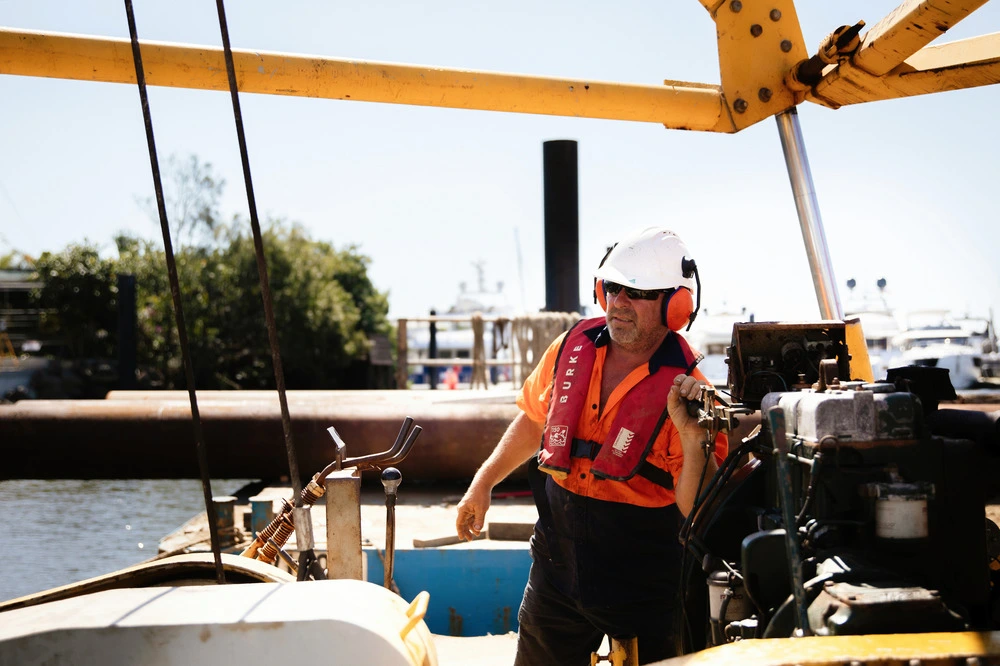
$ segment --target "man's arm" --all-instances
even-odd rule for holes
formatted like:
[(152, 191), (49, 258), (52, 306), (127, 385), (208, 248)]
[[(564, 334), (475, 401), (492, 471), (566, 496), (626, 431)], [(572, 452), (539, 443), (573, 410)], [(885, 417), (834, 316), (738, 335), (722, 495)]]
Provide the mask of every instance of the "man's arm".
[(707, 437), (706, 431), (697, 425), (697, 419), (688, 415), (686, 404), (681, 398), (696, 399), (700, 397), (700, 386), (706, 382), (691, 376), (678, 375), (668, 395), (668, 409), (670, 418), (680, 435), (683, 452), (683, 465), (675, 486), (675, 501), (682, 514), (686, 517), (692, 508), (699, 490), (699, 483), (703, 477), (706, 481), (717, 471), (717, 463), (714, 455), (708, 455), (708, 470), (704, 469), (706, 465), (706, 457), (704, 443)]
[(460, 539), (470, 540), (480, 534), (485, 523), (485, 515), (490, 506), (492, 489), (538, 450), (543, 429), (542, 425), (533, 421), (522, 412), (515, 417), (492, 453), (479, 469), (457, 508), (456, 530)]

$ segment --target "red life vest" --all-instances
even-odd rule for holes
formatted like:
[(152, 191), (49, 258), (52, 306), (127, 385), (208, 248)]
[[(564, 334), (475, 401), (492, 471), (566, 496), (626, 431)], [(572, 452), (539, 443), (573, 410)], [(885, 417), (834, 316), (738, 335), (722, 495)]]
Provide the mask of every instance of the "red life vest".
[(653, 466), (645, 460), (668, 416), (667, 396), (675, 376), (693, 370), (695, 355), (684, 339), (672, 332), (689, 367), (661, 367), (643, 379), (624, 396), (605, 442), (597, 443), (574, 438), (577, 424), (585, 404), (597, 351), (591, 336), (595, 330), (605, 326), (605, 318), (599, 317), (579, 322), (566, 334), (556, 359), (549, 410), (538, 456), (539, 469), (560, 478), (569, 472), (571, 456), (584, 456), (593, 458), (591, 470), (595, 477), (621, 481), (630, 479), (637, 473), (664, 487), (672, 488), (673, 480), (669, 472)]

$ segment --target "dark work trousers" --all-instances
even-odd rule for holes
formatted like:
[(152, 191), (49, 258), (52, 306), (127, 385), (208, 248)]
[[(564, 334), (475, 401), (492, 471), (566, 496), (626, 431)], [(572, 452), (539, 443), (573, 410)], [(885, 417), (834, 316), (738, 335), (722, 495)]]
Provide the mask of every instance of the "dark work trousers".
[(605, 635), (618, 638), (638, 637), (639, 664), (646, 664), (676, 656), (672, 632), (673, 622), (672, 613), (675, 599), (637, 602), (630, 604), (591, 608), (584, 608), (576, 601), (561, 592), (549, 582), (541, 568), (533, 563), (518, 616), (519, 626), (515, 666), (589, 666), (592, 652), (598, 651)]
[(591, 653), (598, 648), (605, 634), (616, 638), (638, 637), (639, 663), (649, 663), (674, 656), (673, 623), (680, 549), (676, 536), (680, 515), (675, 505), (658, 508), (646, 508), (583, 497), (562, 488), (549, 477), (545, 480), (543, 505), (531, 544), (533, 562), (518, 617), (519, 629), (516, 666), (589, 666)]

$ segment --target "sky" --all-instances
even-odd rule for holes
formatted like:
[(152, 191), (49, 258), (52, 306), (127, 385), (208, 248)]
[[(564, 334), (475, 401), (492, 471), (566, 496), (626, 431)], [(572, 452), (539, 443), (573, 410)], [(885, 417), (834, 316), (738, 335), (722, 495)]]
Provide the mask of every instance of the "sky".
[[(731, 136), (663, 129), (663, 125), (245, 94), (241, 100), (257, 206), (261, 215), (301, 223), (313, 236), (341, 248), (355, 244), (369, 258), (374, 285), (389, 294), (390, 317), (415, 316), (453, 304), (462, 282), (474, 285), (481, 261), (488, 286), (502, 281), (511, 306), (532, 312), (544, 306), (542, 147), (550, 139), (578, 141), (581, 302), (591, 303), (591, 276), (606, 247), (633, 229), (665, 224), (680, 234), (699, 263), (707, 311), (747, 308), (759, 320), (820, 318), (775, 121), (771, 118)], [(994, 86), (832, 109), (808, 103), (799, 106), (800, 121), (841, 301), (849, 305), (848, 278), (870, 291), (880, 277), (887, 279), (889, 303), (903, 310), (943, 308), (980, 316), (1000, 312), (1000, 226), (995, 208), (1000, 168), (996, 122), (1000, 87)], [(378, 61), (644, 84), (673, 80), (719, 83), (714, 23), (696, 0), (594, 2), (589, 0), (487, 3), (434, 0), (418, 3), (367, 0), (363, 3), (243, 0), (226, 4), (233, 47)], [(89, 239), (112, 253), (112, 237), (121, 230), (158, 240), (159, 228), (137, 202), (154, 193), (136, 86), (0, 75), (0, 255), (13, 249), (34, 256)], [(225, 217), (248, 214), (229, 94), (150, 87), (150, 104), (160, 161), (194, 154), (228, 182), (220, 206)], [(0, 26), (127, 38), (124, 3), (110, 0), (0, 0)], [(133, 0), (141, 39), (219, 46), (221, 42), (215, 2)], [(811, 53), (834, 27), (864, 19), (870, 27), (896, 6), (883, 0), (828, 2), (798, 2), (799, 19)], [(989, 3), (952, 29), (940, 42), (1000, 31), (1000, 3)]]

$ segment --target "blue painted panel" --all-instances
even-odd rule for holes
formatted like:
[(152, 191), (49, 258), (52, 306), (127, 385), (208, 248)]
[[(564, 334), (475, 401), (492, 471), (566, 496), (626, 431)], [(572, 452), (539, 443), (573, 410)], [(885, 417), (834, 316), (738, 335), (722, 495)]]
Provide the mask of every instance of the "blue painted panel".
[[(430, 601), (425, 621), (430, 630), (435, 634), (469, 636), (506, 633), (517, 630), (517, 614), (527, 580), (531, 561), (528, 550), (524, 547), (516, 549), (428, 549), (397, 550), (395, 555), (394, 578), (403, 598), (411, 600), (422, 590), (430, 592)], [(381, 585), (384, 579), (384, 569), (378, 554), (372, 549), (366, 549), (368, 581)]]

